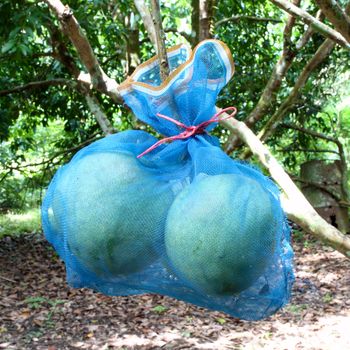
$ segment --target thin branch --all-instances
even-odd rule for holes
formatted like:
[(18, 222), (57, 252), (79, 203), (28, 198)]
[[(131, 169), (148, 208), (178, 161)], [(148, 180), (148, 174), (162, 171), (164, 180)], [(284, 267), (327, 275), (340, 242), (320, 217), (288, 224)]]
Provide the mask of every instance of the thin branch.
[[(289, 69), (292, 64), (296, 55), (296, 51), (292, 49), (291, 40), (292, 28), (293, 28), (295, 21), (294, 17), (288, 16), (284, 30), (283, 35), (283, 49), (282, 54), (280, 58), (276, 64), (269, 80), (259, 100), (257, 105), (246, 120), (246, 124), (250, 127), (252, 126), (266, 114), (271, 105), (275, 102), (276, 98), (276, 93), (280, 88), (282, 81)], [(295, 3), (299, 3), (300, 0), (296, 0)]]
[(190, 43), (192, 39), (191, 35), (183, 31), (179, 32), (177, 28), (167, 28), (163, 30), (167, 33), (169, 32), (173, 33), (178, 34), (183, 37)]
[(104, 65), (113, 60), (117, 59), (118, 58), (119, 60), (122, 55), (121, 52), (118, 52), (106, 58), (105, 59), (102, 63)]
[(6, 281), (14, 283), (18, 283), (12, 279), (5, 277), (0, 275), (0, 279), (6, 280)]
[(28, 90), (39, 89), (46, 88), (50, 86), (67, 86), (72, 88), (76, 88), (77, 82), (66, 79), (57, 79), (48, 80), (42, 81), (38, 81), (32, 82), (22, 85), (5, 90), (0, 91), (0, 96), (3, 96), (15, 93), (19, 93)]
[(88, 106), (89, 107), (91, 112), (94, 116), (98, 123), (101, 129), (104, 133), (106, 135), (112, 134), (117, 132), (117, 131), (112, 125), (108, 119), (107, 115), (104, 112), (101, 107), (99, 102), (95, 96), (94, 97), (93, 93), (85, 88), (81, 88), (80, 91), (84, 96)]
[(91, 79), (91, 74), (80, 71), (73, 58), (70, 54), (57, 29), (53, 26), (48, 25), (51, 32), (51, 37), (54, 56), (77, 80), (80, 84), (77, 84), (77, 90), (84, 95), (86, 101), (101, 128), (106, 135), (110, 134), (116, 132), (116, 131), (112, 126), (107, 117), (102, 110), (97, 99), (94, 96), (90, 90), (92, 84)]
[[(298, 51), (300, 51), (303, 47), (307, 46), (306, 45), (309, 41), (314, 33), (314, 29), (310, 26), (308, 26), (308, 27), (301, 38), (298, 41), (295, 45), (295, 49)], [(322, 17), (322, 13), (320, 10), (317, 14), (316, 18), (320, 18)]]
[[(148, 33), (148, 36), (155, 49), (157, 54), (158, 54), (158, 50), (157, 39), (155, 24), (153, 20), (150, 12), (145, 2), (143, 1), (138, 0), (134, 0), (135, 5), (139, 12), (142, 18), (143, 22), (144, 25)], [(182, 36), (188, 41), (191, 42), (192, 38), (191, 35), (188, 34), (184, 32), (180, 32), (175, 28), (168, 28), (163, 30), (165, 31), (163, 32), (170, 32), (177, 33)]]
[(156, 33), (152, 18), (149, 10), (145, 1), (143, 0), (134, 0), (135, 7), (136, 7), (142, 19), (144, 25), (148, 33), (151, 42), (156, 49), (157, 51), (157, 44)]
[(54, 155), (47, 159), (40, 162), (34, 163), (30, 163), (22, 165), (12, 166), (14, 165), (8, 165), (4, 164), (3, 166), (11, 172), (14, 170), (19, 171), (22, 169), (31, 167), (35, 167), (43, 165), (52, 163), (56, 158), (62, 155), (65, 155), (76, 151), (93, 142), (101, 138), (100, 136), (96, 137), (99, 133), (95, 133), (88, 139), (84, 141), (78, 145), (65, 150), (60, 151), (55, 153)]
[(328, 244), (343, 254), (350, 259), (350, 238), (343, 234), (334, 227), (328, 223), (318, 214), (285, 171), (283, 168), (273, 156), (267, 147), (263, 145), (257, 136), (247, 127), (244, 123), (232, 118), (220, 122), (226, 127), (233, 132), (240, 136), (243, 142), (247, 144), (253, 154), (257, 156), (262, 164), (269, 172), (271, 176), (281, 188), (285, 194), (281, 197), (283, 206), (289, 218), (295, 222), (306, 231), (312, 234)]
[(85, 98), (89, 107), (95, 118), (99, 124), (103, 132), (107, 135), (115, 133), (116, 131), (111, 124), (106, 115), (102, 110), (100, 106), (99, 102), (95, 96), (90, 93), (86, 93), (88, 94), (85, 94)]
[(277, 149), (276, 152), (282, 152), (286, 153), (291, 152), (301, 152), (318, 153), (330, 153), (337, 154), (339, 157), (339, 153), (338, 151), (323, 149), (313, 149), (295, 148), (287, 148), (283, 149)]
[(269, 0), (274, 4), (290, 14), (294, 16), (301, 17), (302, 21), (309, 25), (316, 31), (320, 33), (327, 38), (332, 40), (350, 51), (350, 44), (340, 33), (318, 20), (307, 12), (296, 6), (286, 0)]
[(199, 40), (200, 22), (199, 20), (200, 16), (200, 0), (191, 0), (191, 44), (193, 47), (198, 44)]
[(319, 132), (304, 128), (294, 124), (288, 124), (282, 123), (281, 126), (285, 128), (296, 130), (309, 135), (335, 143), (338, 145), (340, 142), (339, 140), (335, 138), (324, 134)]
[(75, 47), (82, 62), (85, 66), (92, 77), (96, 82), (98, 84), (104, 81), (104, 76), (105, 74), (99, 64), (98, 61), (93, 52), (93, 50), (86, 36), (73, 14), (73, 11), (67, 6), (69, 5), (64, 6), (62, 2), (58, 0), (46, 0), (51, 9), (55, 12), (62, 26), (64, 31), (69, 37)]
[[(296, 20), (296, 18), (291, 15), (288, 15), (287, 18), (286, 25), (284, 29), (283, 38), (283, 50), (285, 51), (289, 51), (292, 43), (291, 37), (293, 28), (295, 24)], [(292, 0), (292, 4), (298, 7), (300, 5), (300, 1), (302, 0)]]
[(2, 183), (5, 179), (6, 177), (12, 173), (12, 169), (9, 169), (0, 179), (0, 183)]
[[(284, 30), (283, 47), (282, 53), (274, 68), (269, 80), (264, 89), (257, 104), (246, 119), (245, 122), (248, 127), (252, 127), (267, 114), (274, 103), (276, 102), (277, 94), (281, 86), (282, 81), (285, 77), (295, 58), (297, 53), (303, 48), (304, 48), (311, 38), (314, 32), (310, 25), (294, 46), (290, 41), (292, 25), (294, 22), (293, 16), (289, 16)], [(229, 155), (241, 142), (237, 135), (233, 135), (226, 148), (226, 151)], [(318, 11), (316, 16), (319, 20), (323, 17), (321, 11)], [(298, 0), (293, 2), (298, 4)]]
[(93, 52), (90, 44), (87, 38), (73, 14), (72, 10), (66, 5), (65, 7), (60, 0), (44, 0), (50, 7), (56, 15), (60, 22), (64, 31), (69, 37), (74, 46), (75, 47), (82, 62), (85, 66), (90, 75), (93, 86), (111, 97), (115, 102), (120, 103), (122, 100), (118, 90), (118, 85), (115, 80), (110, 78), (105, 74)]
[(159, 0), (151, 0), (152, 14), (153, 22), (155, 30), (156, 36), (156, 44), (159, 62), (160, 70), (160, 74), (163, 81), (169, 76), (170, 72), (165, 43), (165, 35), (162, 24), (162, 20), (161, 18)]
[[(295, 23), (295, 18), (291, 16), (288, 16), (283, 33), (283, 49), (279, 59), (275, 65), (270, 77), (260, 97), (258, 102), (245, 121), (249, 128), (254, 125), (266, 115), (276, 100), (277, 94), (281, 86), (283, 80), (292, 64), (297, 53), (291, 42), (292, 29)], [(236, 146), (241, 142), (237, 135), (233, 135), (226, 149), (226, 153), (231, 153)], [(310, 37), (309, 35), (305, 38), (307, 30), (301, 39), (305, 46)], [(300, 0), (294, 0), (294, 4), (299, 4)]]
[(220, 26), (229, 22), (237, 23), (243, 20), (244, 21), (245, 20), (255, 22), (266, 22), (279, 23), (283, 22), (281, 19), (265, 17), (260, 17), (244, 15), (237, 15), (231, 17), (222, 19), (215, 23), (215, 28), (217, 28)]
[[(52, 52), (45, 52), (41, 53), (39, 51), (38, 53), (34, 53), (30, 55), (20, 57), (22, 58), (20, 59), (34, 59), (44, 57), (52, 57)], [(9, 59), (14, 58), (16, 54), (7, 54), (0, 56), (0, 61)]]
[[(350, 41), (350, 17), (346, 13), (340, 6), (338, 2), (334, 0), (315, 0), (315, 1), (326, 17), (334, 26), (338, 32), (339, 32), (345, 37), (349, 43)], [(350, 1), (347, 6), (347, 9), (350, 9)]]
[(323, 43), (319, 48), (315, 54), (308, 62), (299, 76), (293, 88), (288, 97), (281, 105), (274, 114), (269, 120), (265, 126), (259, 134), (259, 138), (263, 141), (273, 134), (279, 123), (289, 111), (293, 106), (298, 96), (300, 91), (305, 85), (313, 71), (328, 57), (330, 53), (333, 49), (335, 45), (334, 41), (330, 39), (326, 39)]

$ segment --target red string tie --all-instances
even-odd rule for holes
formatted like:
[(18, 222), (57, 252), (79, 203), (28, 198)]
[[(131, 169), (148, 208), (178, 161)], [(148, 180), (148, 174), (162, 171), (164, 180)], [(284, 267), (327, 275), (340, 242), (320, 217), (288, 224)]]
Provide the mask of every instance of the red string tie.
[[(205, 128), (211, 124), (217, 122), (231, 118), (233, 118), (236, 114), (238, 110), (234, 107), (228, 107), (221, 110), (208, 120), (199, 124), (195, 126), (188, 126), (184, 124), (179, 121), (167, 116), (157, 113), (157, 116), (164, 119), (169, 121), (177, 125), (185, 130), (179, 134), (169, 137), (164, 138), (160, 140), (147, 149), (136, 157), (139, 158), (150, 152), (162, 144), (165, 143), (176, 140), (186, 139), (193, 136), (197, 134), (202, 134), (206, 133)], [(222, 117), (220, 116), (228, 111), (232, 112), (226, 116)]]

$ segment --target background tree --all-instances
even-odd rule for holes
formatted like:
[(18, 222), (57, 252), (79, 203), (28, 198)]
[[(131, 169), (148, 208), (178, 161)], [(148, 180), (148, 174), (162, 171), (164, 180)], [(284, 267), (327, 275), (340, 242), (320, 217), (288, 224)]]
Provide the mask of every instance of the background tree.
[[(349, 68), (348, 53), (350, 47), (347, 29), (350, 6), (340, 2), (335, 9), (328, 1), (317, 1), (319, 7), (310, 2), (300, 1), (223, 1), (202, 0), (167, 2), (158, 2), (90, 0), (69, 1), (69, 7), (58, 0), (34, 1), (4, 0), (0, 6), (0, 15), (4, 20), (0, 30), (1, 49), (0, 82), (0, 136), (2, 141), (0, 179), (2, 186), (1, 206), (23, 206), (25, 196), (19, 189), (35, 188), (37, 193), (33, 200), (38, 202), (42, 188), (48, 183), (57, 166), (67, 161), (73, 152), (103, 135), (130, 128), (152, 130), (135, 119), (123, 105), (118, 92), (118, 84), (131, 74), (138, 64), (158, 52), (166, 75), (164, 48), (180, 42), (187, 42), (192, 45), (206, 38), (215, 37), (227, 43), (234, 55), (236, 67), (235, 77), (222, 92), (218, 101), (218, 106), (236, 105), (239, 109), (237, 120), (227, 121), (214, 132), (221, 138), (227, 152), (233, 156), (260, 162), (283, 190), (284, 206), (290, 218), (349, 257), (350, 239), (322, 219), (306, 200), (287, 173), (298, 176), (300, 163), (324, 151), (343, 162), (343, 205), (349, 205), (347, 184), (349, 154), (346, 142), (350, 119), (347, 108), (339, 109), (339, 103), (350, 90), (345, 83)], [(22, 194), (20, 203), (10, 196), (15, 189)]]

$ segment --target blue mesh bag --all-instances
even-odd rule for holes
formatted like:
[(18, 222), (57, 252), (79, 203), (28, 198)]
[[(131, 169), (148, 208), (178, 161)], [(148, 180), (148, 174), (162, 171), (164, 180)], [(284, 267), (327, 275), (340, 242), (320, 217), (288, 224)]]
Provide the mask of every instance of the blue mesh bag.
[(126, 103), (138, 118), (166, 137), (162, 142), (144, 131), (132, 130), (118, 133), (97, 141), (79, 151), (70, 162), (58, 170), (49, 186), (42, 207), (43, 232), (65, 262), (68, 282), (73, 287), (88, 287), (109, 295), (132, 295), (150, 292), (174, 297), (206, 308), (223, 311), (235, 317), (250, 320), (258, 320), (273, 314), (289, 300), (293, 279), (292, 260), (293, 254), (289, 240), (289, 228), (279, 200), (279, 190), (272, 181), (255, 168), (230, 158), (221, 150), (218, 139), (209, 134), (219, 120), (215, 104), (220, 90), (227, 84), (234, 72), (232, 56), (225, 44), (216, 40), (208, 40), (199, 44), (193, 52), (182, 44), (168, 51), (171, 75), (161, 83), (158, 60), (154, 58), (141, 65), (119, 88)]

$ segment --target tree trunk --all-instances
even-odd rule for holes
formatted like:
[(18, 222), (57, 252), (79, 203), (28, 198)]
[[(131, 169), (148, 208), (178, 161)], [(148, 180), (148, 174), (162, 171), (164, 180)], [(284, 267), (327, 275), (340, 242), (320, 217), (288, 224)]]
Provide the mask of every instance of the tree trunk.
[(194, 47), (199, 41), (199, 0), (192, 0), (191, 2), (192, 6), (191, 25), (192, 25), (191, 40), (191, 45)]
[(198, 37), (199, 41), (200, 41), (211, 38), (212, 36), (212, 27), (213, 29), (212, 22), (213, 16), (214, 0), (199, 0), (199, 33)]
[(126, 46), (127, 62), (127, 75), (131, 75), (136, 68), (140, 63), (140, 54), (139, 35), (139, 31), (135, 17), (133, 13), (127, 18), (126, 28), (128, 28), (127, 33), (127, 38), (128, 38)]

